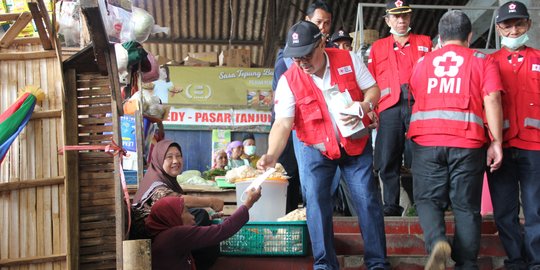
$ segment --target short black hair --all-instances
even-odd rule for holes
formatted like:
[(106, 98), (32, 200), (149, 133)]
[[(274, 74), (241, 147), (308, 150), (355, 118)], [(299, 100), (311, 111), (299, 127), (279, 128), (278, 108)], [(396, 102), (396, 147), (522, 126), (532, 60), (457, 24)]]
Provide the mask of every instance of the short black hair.
[(321, 9), (328, 13), (333, 17), (332, 9), (325, 1), (321, 0), (318, 0), (309, 5), (306, 11), (306, 15), (311, 18), (313, 15), (316, 9)]
[(243, 137), (242, 142), (248, 139), (251, 139), (255, 140), (254, 134), (252, 133), (246, 133)]
[(469, 18), (463, 11), (459, 10), (450, 10), (443, 15), (440, 20), (438, 25), (438, 29), (441, 41), (456, 40), (463, 41), (467, 41), (468, 37), (472, 30), (471, 22)]

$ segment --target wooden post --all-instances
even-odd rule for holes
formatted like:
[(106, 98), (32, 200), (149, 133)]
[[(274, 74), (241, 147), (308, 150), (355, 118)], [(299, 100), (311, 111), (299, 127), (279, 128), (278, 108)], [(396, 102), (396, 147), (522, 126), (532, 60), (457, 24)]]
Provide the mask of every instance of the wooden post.
[(151, 239), (145, 239), (143, 240), (127, 240), (123, 241), (123, 270), (151, 270)]

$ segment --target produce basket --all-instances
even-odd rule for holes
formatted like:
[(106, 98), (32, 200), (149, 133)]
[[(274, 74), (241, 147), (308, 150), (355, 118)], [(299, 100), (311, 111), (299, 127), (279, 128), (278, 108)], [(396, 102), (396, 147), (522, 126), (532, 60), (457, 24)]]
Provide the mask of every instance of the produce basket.
[(285, 222), (249, 222), (243, 226), (241, 230), (228, 239), (221, 242), (220, 249), (222, 255), (239, 256), (247, 255), (266, 256), (303, 256), (307, 255), (308, 249), (308, 233), (307, 226), (305, 221), (287, 221)]

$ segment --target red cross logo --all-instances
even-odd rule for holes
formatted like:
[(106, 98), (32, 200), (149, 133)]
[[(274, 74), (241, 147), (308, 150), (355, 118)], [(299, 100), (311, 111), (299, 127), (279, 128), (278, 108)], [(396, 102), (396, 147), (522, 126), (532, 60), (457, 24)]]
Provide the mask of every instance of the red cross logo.
[(291, 36), (293, 40), (293, 43), (298, 43), (299, 41), (299, 36), (295, 31)]
[(457, 65), (457, 61), (452, 61), (452, 57), (446, 57), (444, 62), (440, 62), (439, 65), (440, 66), (444, 67), (444, 71), (446, 72), (450, 70), (450, 68)]
[(395, 6), (397, 7), (401, 7), (403, 5), (403, 1), (399, 0), (398, 0), (395, 2)]
[(452, 51), (447, 51), (442, 56), (438, 56), (433, 59), (434, 73), (437, 77), (441, 77), (446, 76), (453, 77), (457, 75), (459, 71), (459, 67), (464, 64), (464, 58), (458, 55)]

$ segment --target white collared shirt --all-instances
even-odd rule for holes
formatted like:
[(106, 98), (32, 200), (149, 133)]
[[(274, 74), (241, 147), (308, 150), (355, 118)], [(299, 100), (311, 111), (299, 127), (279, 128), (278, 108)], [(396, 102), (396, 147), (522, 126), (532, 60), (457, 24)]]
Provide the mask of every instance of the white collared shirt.
[[(281, 76), (276, 87), (274, 107), (275, 114), (275, 118), (286, 118), (295, 116), (295, 109), (296, 101), (285, 76)], [(363, 62), (356, 54), (350, 52), (358, 86), (363, 90), (368, 89), (376, 83), (372, 76)], [(311, 76), (315, 84), (320, 90), (324, 89), (328, 89), (332, 87), (331, 82), (331, 76), (328, 56), (325, 51), (326, 65), (323, 77), (321, 78), (313, 74)]]

